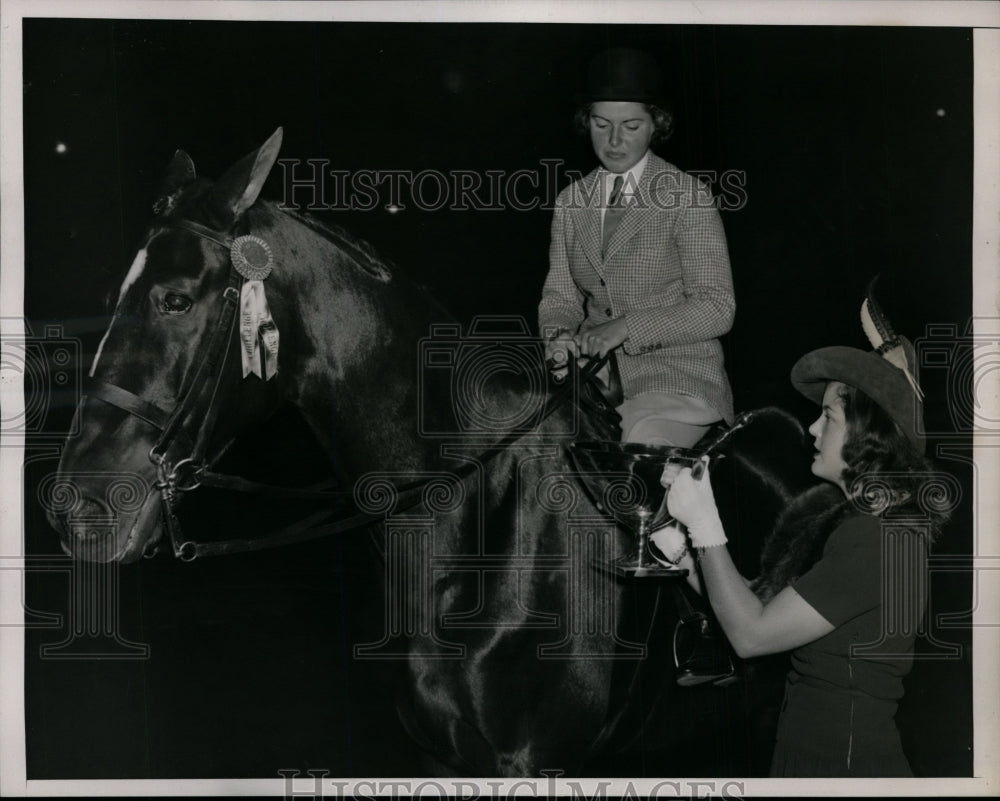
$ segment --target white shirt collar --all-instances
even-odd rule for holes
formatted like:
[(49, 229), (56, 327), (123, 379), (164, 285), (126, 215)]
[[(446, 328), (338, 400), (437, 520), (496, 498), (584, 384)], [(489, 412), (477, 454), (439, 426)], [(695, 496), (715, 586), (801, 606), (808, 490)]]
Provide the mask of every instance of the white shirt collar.
[[(641, 177), (649, 158), (649, 149), (641, 159), (627, 171), (621, 174), (623, 178), (623, 199), (626, 201), (631, 198), (637, 189)], [(606, 207), (609, 202), (615, 179), (619, 174), (610, 172), (602, 169), (603, 177), (603, 207)]]

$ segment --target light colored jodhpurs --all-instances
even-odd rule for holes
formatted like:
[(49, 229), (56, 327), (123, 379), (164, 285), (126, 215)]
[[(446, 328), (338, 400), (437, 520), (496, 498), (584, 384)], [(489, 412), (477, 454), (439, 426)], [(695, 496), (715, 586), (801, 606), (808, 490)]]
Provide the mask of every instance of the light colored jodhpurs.
[(703, 400), (698, 397), (658, 392), (648, 392), (624, 401), (617, 409), (622, 418), (622, 441), (652, 445), (665, 445), (689, 448), (696, 444), (715, 422), (722, 417)]

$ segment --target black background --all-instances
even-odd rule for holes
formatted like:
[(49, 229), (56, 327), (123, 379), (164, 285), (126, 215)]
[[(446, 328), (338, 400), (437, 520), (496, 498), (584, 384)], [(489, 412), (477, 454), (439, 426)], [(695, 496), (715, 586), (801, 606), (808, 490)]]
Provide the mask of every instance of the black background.
[[(108, 322), (108, 309), (146, 223), (162, 170), (177, 147), (190, 153), (200, 173), (213, 178), (283, 125), (282, 158), (328, 159), (334, 169), (540, 170), (541, 159), (564, 159), (564, 170), (589, 171), (595, 164), (588, 142), (575, 134), (570, 121), (587, 60), (604, 46), (640, 46), (656, 54), (667, 77), (677, 118), (676, 134), (657, 151), (682, 169), (745, 172), (747, 204), (724, 213), (738, 304), (736, 324), (723, 343), (738, 410), (775, 402), (809, 423), (814, 410), (787, 385), (790, 365), (806, 350), (830, 343), (866, 347), (857, 314), (869, 279), (880, 272), (880, 299), (898, 329), (916, 340), (933, 324), (964, 330), (971, 316), (972, 35), (964, 29), (827, 27), (195, 22), (104, 20), (24, 20), (25, 314), (37, 330), (55, 320), (91, 354)], [(369, 596), (365, 558), (357, 541), (325, 543), (189, 565), (159, 559), (121, 569), (121, 630), (126, 638), (153, 645), (149, 661), (40, 661), (37, 646), (58, 641), (66, 631), (29, 630), (26, 689), (28, 778), (275, 776), (277, 768), (323, 768), (335, 775), (409, 775), (416, 764), (376, 682), (348, 657), (362, 618), (381, 602)], [(423, 211), (413, 206), (391, 215), (381, 205), (372, 211), (341, 211), (320, 215), (365, 238), (430, 289), (463, 322), (479, 314), (519, 314), (533, 324), (546, 267), (550, 211)], [(971, 676), (968, 630), (949, 630), (940, 637), (966, 645), (961, 659), (917, 661), (898, 718), (917, 775), (971, 774)], [(724, 753), (710, 754), (721, 728), (753, 729), (743, 720), (745, 691), (698, 694), (705, 773), (764, 775), (767, 745), (725, 742)], [(922, 373), (934, 445), (968, 442), (950, 414), (947, 368)], [(58, 544), (33, 501), (32, 484), (56, 466), (40, 441), (27, 473), (26, 535), (31, 553), (58, 553)], [(608, 775), (691, 775), (691, 764), (652, 749), (646, 758), (601, 766)], [(968, 609), (968, 579), (949, 573), (933, 580), (937, 612)], [(316, 457), (294, 419), (281, 419), (270, 434), (300, 467)], [(29, 602), (38, 610), (60, 611), (66, 580), (54, 573), (29, 580)], [(939, 550), (942, 554), (971, 553), (970, 492)], [(191, 518), (194, 526), (223, 527), (227, 520), (209, 503)], [(283, 187), (276, 169), (263, 194), (279, 200)], [(969, 468), (952, 461), (947, 467), (969, 488)], [(53, 408), (48, 428), (66, 425), (67, 409)]]

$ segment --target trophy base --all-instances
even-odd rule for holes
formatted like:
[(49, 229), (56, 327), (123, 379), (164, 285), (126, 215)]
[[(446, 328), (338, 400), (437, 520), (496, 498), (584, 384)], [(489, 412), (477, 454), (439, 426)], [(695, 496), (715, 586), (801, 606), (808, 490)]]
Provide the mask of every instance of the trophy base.
[(686, 568), (662, 565), (656, 562), (648, 563), (640, 563), (638, 553), (630, 553), (608, 562), (595, 561), (594, 565), (598, 568), (622, 578), (642, 579), (682, 578), (687, 576), (689, 572)]

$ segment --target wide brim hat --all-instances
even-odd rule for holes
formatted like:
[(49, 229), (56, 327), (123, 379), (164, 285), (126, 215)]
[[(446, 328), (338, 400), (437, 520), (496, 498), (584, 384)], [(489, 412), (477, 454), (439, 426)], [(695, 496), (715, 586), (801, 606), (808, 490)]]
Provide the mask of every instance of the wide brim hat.
[[(853, 386), (865, 393), (894, 420), (920, 455), (925, 452), (926, 442), (923, 436), (923, 402), (912, 376), (877, 351), (866, 351), (846, 346), (831, 346), (812, 351), (798, 360), (791, 370), (791, 382), (797, 390), (812, 401), (821, 405), (827, 382), (836, 381)], [(900, 336), (897, 343), (906, 359), (905, 364), (914, 365), (914, 348), (907, 338)]]
[(636, 102), (661, 105), (665, 103), (660, 70), (656, 60), (647, 52), (629, 48), (614, 48), (600, 53), (590, 62), (585, 90), (577, 95), (578, 102), (585, 103), (608, 101)]

